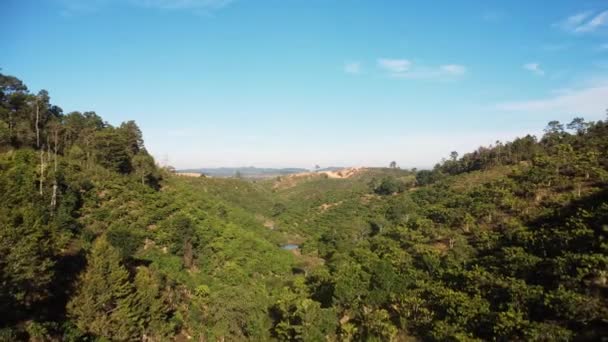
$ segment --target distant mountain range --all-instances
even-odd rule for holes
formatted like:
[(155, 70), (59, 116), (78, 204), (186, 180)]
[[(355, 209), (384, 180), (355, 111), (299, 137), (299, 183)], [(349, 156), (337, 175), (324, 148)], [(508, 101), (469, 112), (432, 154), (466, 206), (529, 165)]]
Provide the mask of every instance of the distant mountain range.
[[(208, 176), (215, 177), (235, 177), (238, 173), (241, 177), (250, 178), (266, 178), (299, 173), (312, 172), (312, 170), (301, 168), (268, 168), (246, 167), (221, 167), (217, 168), (209, 168), (187, 169), (183, 169), (176, 171), (179, 173), (201, 173)], [(319, 169), (316, 171), (333, 171), (343, 169), (343, 167), (329, 167), (325, 168)]]
[(237, 175), (237, 172), (241, 177), (252, 178), (264, 178), (305, 172), (309, 172), (309, 169), (299, 168), (268, 168), (246, 167), (222, 167), (218, 168), (208, 168), (190, 169), (178, 170), (177, 173), (201, 173), (208, 176), (215, 177), (233, 177)]

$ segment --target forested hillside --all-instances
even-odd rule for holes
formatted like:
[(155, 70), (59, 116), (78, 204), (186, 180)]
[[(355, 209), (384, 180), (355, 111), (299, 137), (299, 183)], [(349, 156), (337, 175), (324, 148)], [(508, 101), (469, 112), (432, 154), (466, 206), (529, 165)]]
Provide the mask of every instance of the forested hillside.
[[(0, 341), (171, 341), (297, 340), (302, 341), (492, 341), (596, 341), (608, 335), (608, 121), (587, 122), (578, 117), (566, 125), (551, 121), (542, 137), (527, 136), (510, 142), (500, 142), (459, 157), (455, 152), (431, 170), (359, 169), (346, 177), (332, 178), (323, 174), (291, 175), (264, 180), (179, 177), (156, 165), (145, 148), (141, 131), (132, 120), (114, 127), (92, 112), (65, 113), (51, 102), (48, 92), (31, 93), (19, 79), (0, 74)], [(291, 251), (280, 247), (291, 243)]]

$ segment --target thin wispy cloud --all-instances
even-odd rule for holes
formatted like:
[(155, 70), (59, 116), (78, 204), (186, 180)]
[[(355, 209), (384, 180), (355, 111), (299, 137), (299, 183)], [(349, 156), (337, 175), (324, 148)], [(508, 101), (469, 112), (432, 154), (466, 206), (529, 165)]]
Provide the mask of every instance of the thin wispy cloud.
[(407, 72), (410, 68), (412, 64), (409, 60), (405, 59), (395, 59), (379, 58), (378, 61), (378, 66), (388, 72), (394, 74), (399, 74)]
[(608, 25), (608, 10), (602, 12), (598, 14), (592, 19), (586, 23), (578, 27), (577, 26), (576, 32), (591, 32), (595, 31), (601, 27)]
[(527, 63), (523, 65), (523, 68), (539, 76), (543, 76), (545, 75), (545, 71), (541, 68), (540, 64), (535, 62), (533, 63)]
[(608, 81), (605, 81), (584, 87), (575, 89), (563, 89), (554, 93), (553, 95), (545, 98), (523, 101), (518, 101), (502, 103), (495, 106), (497, 110), (505, 111), (543, 114), (545, 113), (568, 114), (578, 114), (600, 118), (606, 109), (606, 94), (608, 94)]
[(596, 31), (603, 27), (608, 26), (608, 10), (603, 10), (605, 11), (597, 12), (587, 11), (578, 13), (563, 20), (555, 25), (565, 31), (573, 33), (588, 33)]
[(453, 79), (464, 75), (468, 72), (465, 66), (457, 64), (447, 64), (433, 67), (415, 64), (409, 60), (405, 59), (394, 59), (380, 58), (377, 63), (379, 68), (388, 76), (392, 78), (407, 79)]
[(362, 67), (360, 62), (346, 62), (343, 67), (344, 72), (348, 74), (360, 74), (362, 70)]
[(440, 70), (445, 73), (451, 75), (458, 76), (463, 75), (465, 74), (467, 70), (465, 66), (454, 64), (447, 64), (449, 65), (444, 65), (440, 66)]
[(399, 78), (421, 80), (435, 80), (446, 81), (455, 80), (459, 78), (464, 76), (469, 70), (464, 66), (455, 64), (450, 64), (446, 65), (442, 65), (437, 67), (432, 67), (424, 66), (415, 68), (412, 72), (397, 76)]
[(574, 30), (578, 27), (584, 23), (584, 21), (592, 15), (592, 11), (584, 11), (586, 12), (581, 12), (571, 16), (563, 20), (559, 23), (557, 25), (562, 28), (566, 30)]

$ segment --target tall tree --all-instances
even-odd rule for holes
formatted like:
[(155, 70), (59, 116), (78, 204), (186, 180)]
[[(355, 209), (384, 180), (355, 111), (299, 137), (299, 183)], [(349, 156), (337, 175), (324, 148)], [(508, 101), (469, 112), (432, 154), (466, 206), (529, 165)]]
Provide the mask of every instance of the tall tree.
[(134, 308), (142, 319), (139, 321), (140, 327), (145, 335), (151, 338), (161, 340), (174, 334), (175, 327), (169, 320), (171, 307), (168, 303), (170, 299), (168, 294), (164, 289), (166, 285), (163, 279), (147, 267), (139, 267), (134, 280), (136, 291), (136, 304)]
[(126, 144), (125, 136), (120, 134), (117, 130), (111, 127), (107, 127), (102, 130), (95, 132), (93, 137), (94, 145), (94, 153), (96, 162), (109, 169), (121, 173), (129, 173), (131, 170), (130, 156)]
[(140, 331), (137, 323), (138, 319), (135, 309), (135, 298), (133, 286), (129, 281), (129, 274), (122, 264), (119, 252), (109, 243), (105, 237), (101, 236), (94, 242), (85, 273), (81, 276), (79, 290), (68, 305), (68, 312), (79, 329), (85, 332), (115, 340), (128, 340), (139, 335)]
[(580, 117), (576, 117), (566, 126), (568, 129), (573, 130), (579, 135), (583, 135), (587, 130), (589, 126), (589, 123), (585, 122), (585, 120), (584, 119)]
[(136, 174), (140, 180), (142, 185), (145, 185), (147, 178), (151, 177), (156, 170), (156, 167), (154, 163), (154, 159), (148, 154), (144, 151), (139, 152), (132, 157), (131, 163)]
[(126, 143), (127, 148), (130, 155), (134, 155), (141, 151), (144, 147), (143, 136), (141, 131), (135, 122), (133, 120), (122, 123), (118, 129), (117, 132), (123, 136)]

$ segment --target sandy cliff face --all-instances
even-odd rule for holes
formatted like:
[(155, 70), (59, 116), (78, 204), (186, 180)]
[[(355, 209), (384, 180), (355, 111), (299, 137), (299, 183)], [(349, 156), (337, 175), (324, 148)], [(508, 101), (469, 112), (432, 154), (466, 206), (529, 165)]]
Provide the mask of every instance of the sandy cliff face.
[(352, 168), (347, 168), (335, 171), (329, 171), (321, 172), (321, 174), (325, 174), (330, 178), (349, 178), (354, 176), (366, 170), (366, 168), (362, 167), (350, 167)]

